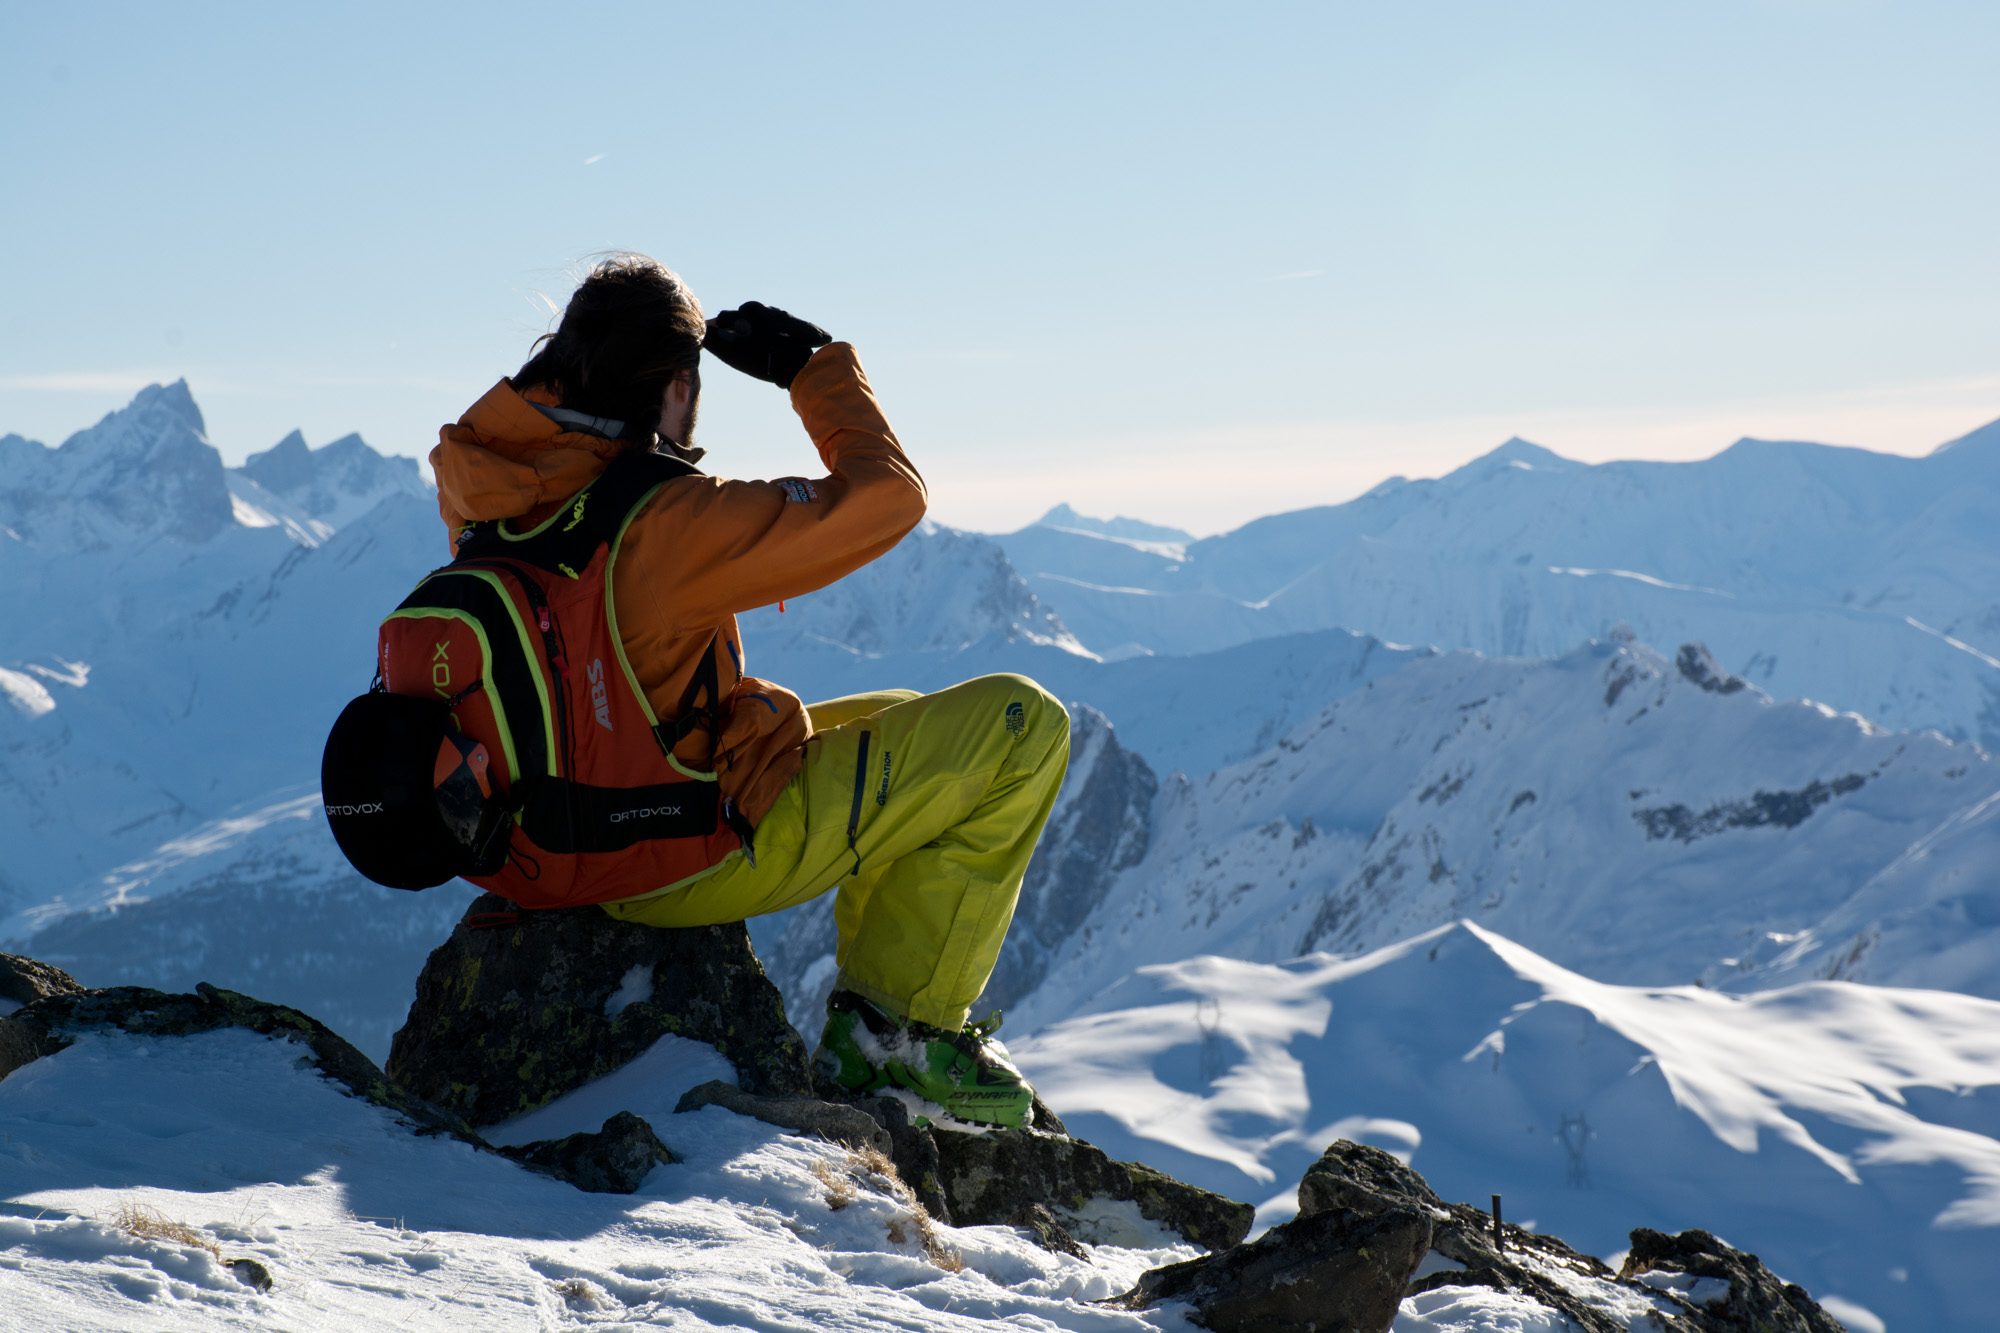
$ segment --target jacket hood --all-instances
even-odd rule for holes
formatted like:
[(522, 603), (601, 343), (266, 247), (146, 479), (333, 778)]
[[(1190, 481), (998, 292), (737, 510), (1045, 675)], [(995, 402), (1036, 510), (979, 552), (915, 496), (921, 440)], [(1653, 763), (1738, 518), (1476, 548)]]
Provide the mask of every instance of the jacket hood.
[(565, 429), (536, 409), (536, 404), (556, 405), (554, 397), (538, 387), (521, 392), (504, 377), (469, 409), (456, 424), (443, 427), (430, 459), (438, 483), (440, 513), (453, 530), (468, 522), (516, 518), (568, 498), (593, 480), (626, 445), (618, 441)]

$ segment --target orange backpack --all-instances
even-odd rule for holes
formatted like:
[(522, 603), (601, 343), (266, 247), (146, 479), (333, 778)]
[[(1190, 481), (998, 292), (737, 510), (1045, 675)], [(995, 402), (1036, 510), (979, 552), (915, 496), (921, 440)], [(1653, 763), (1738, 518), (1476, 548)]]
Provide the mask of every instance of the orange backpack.
[(688, 769), (673, 756), (674, 747), (695, 728), (719, 731), (721, 699), (710, 653), (670, 719), (657, 718), (626, 658), (617, 628), (612, 569), (625, 528), (665, 482), (696, 470), (671, 456), (646, 452), (622, 456), (548, 520), (524, 534), (492, 521), (463, 529), (454, 561), (424, 578), (380, 626), (375, 686), (346, 706), (329, 737), (322, 768), (322, 795), (336, 841), (362, 875), (392, 888), (427, 889), (458, 875), (525, 908), (567, 907), (625, 898), (674, 884), (707, 870), (743, 844), (748, 825), (718, 793), (714, 774)]

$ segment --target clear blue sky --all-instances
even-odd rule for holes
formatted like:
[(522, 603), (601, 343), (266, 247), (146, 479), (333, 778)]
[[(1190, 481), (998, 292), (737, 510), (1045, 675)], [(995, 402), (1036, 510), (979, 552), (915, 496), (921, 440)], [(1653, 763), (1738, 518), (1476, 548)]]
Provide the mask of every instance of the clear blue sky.
[[(641, 248), (678, 267), (711, 310), (752, 298), (788, 307), (856, 342), (947, 523), (1013, 528), (1059, 500), (1215, 532), (1263, 512), (1349, 497), (1388, 474), (1434, 475), (1518, 433), (1578, 458), (1707, 456), (1741, 434), (1800, 436), (1917, 453), (2000, 412), (2000, 5), (1848, 0), (1478, 3), (1239, 5), (453, 5), (0, 5), (0, 427), (55, 443), (156, 378), (187, 376), (223, 454), (235, 460), (299, 426), (316, 445), (355, 429), (380, 448), (414, 454), (524, 353), (593, 251)], [(718, 471), (773, 476), (814, 466), (779, 394), (711, 367), (701, 437)]]

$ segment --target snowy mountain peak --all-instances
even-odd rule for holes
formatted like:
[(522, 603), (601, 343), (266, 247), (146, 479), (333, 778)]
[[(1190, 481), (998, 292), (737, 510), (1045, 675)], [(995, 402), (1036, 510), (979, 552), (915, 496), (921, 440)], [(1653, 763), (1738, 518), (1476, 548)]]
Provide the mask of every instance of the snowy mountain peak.
[(372, 448), (357, 434), (351, 433), (316, 449), (308, 446), (302, 433), (294, 430), (272, 448), (249, 456), (237, 472), (293, 511), (322, 536), (354, 520), (391, 494), (407, 494), (429, 499), (431, 489), (414, 459), (383, 455)]
[(1095, 518), (1080, 514), (1067, 503), (1060, 503), (1030, 526), (1083, 531), (1132, 541), (1162, 543), (1185, 543), (1193, 540), (1192, 535), (1179, 529), (1122, 516), (1108, 519)]
[(262, 484), (275, 483), (285, 474), (306, 468), (311, 451), (301, 431), (294, 429), (270, 449), (248, 455), (242, 467)]
[(190, 439), (207, 448), (204, 420), (184, 378), (169, 384), (153, 384), (142, 389), (127, 406), (107, 414), (95, 425), (72, 435), (57, 452), (72, 457), (96, 457), (113, 453), (134, 457), (148, 457), (163, 451), (171, 453), (184, 448)]
[(1516, 436), (1510, 438), (1501, 445), (1451, 473), (1447, 479), (1478, 479), (1504, 470), (1557, 471), (1573, 468), (1578, 465), (1544, 447)]
[(163, 537), (190, 544), (206, 541), (231, 522), (231, 507), (220, 458), (205, 436), (205, 425), (185, 380), (147, 386), (127, 405), (72, 436), (57, 449), (33, 451), (24, 442), (9, 449), (13, 465), (0, 487), (0, 525), (17, 530), (25, 539), (84, 549), (100, 549), (136, 539)]

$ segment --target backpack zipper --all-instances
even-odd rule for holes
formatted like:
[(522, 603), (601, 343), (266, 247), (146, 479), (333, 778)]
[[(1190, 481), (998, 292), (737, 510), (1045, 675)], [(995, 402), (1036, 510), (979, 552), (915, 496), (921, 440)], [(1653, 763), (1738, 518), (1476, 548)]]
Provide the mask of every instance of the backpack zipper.
[(570, 777), (575, 771), (573, 745), (565, 688), (568, 666), (558, 627), (554, 620), (549, 602), (540, 588), (509, 562), (497, 560), (461, 561), (460, 569), (482, 569), (506, 575), (521, 589), (542, 639), (544, 652), (551, 667), (551, 708), (560, 750), (561, 776)]

